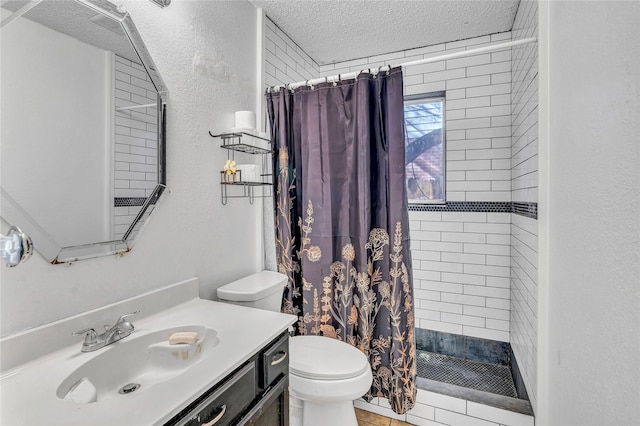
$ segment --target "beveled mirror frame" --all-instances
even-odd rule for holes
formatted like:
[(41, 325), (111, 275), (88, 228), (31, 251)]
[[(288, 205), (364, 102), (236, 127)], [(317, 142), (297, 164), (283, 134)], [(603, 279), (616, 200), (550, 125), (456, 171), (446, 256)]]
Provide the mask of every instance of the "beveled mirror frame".
[[(7, 224), (20, 226), (22, 230), (32, 238), (36, 250), (52, 264), (70, 263), (74, 261), (110, 255), (123, 255), (131, 250), (141, 232), (146, 220), (158, 202), (166, 187), (166, 123), (167, 89), (133, 21), (128, 13), (106, 0), (72, 0), (114, 21), (118, 22), (138, 56), (154, 87), (157, 95), (157, 185), (143, 202), (140, 210), (121, 239), (69, 246), (59, 246), (48, 232), (33, 219), (31, 215), (0, 186), (2, 218)], [(31, 1), (29, 6), (21, 9), (2, 22), (3, 26), (38, 5), (39, 1)]]

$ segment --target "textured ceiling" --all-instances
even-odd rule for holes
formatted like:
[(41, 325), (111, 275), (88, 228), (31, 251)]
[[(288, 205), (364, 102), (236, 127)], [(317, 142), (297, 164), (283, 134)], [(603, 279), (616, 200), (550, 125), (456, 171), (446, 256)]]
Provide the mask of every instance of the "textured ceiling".
[(307, 0), (248, 0), (257, 7), (262, 7), (268, 17), (320, 65), (366, 57), (506, 31), (511, 29), (520, 0)]

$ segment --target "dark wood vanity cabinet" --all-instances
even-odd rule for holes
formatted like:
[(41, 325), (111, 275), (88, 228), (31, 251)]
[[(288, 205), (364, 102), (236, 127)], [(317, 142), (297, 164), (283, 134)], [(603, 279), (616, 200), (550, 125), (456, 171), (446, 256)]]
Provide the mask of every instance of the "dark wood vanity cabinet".
[(288, 364), (289, 366), (288, 333), (283, 333), (232, 373), (198, 398), (184, 410), (164, 425), (197, 426), (257, 425), (264, 426), (284, 426), (289, 424)]

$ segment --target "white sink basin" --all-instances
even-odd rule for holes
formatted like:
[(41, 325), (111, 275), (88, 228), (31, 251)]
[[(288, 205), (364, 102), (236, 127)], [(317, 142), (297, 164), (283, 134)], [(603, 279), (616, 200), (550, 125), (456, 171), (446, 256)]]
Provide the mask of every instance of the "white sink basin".
[[(114, 398), (127, 398), (130, 394), (144, 392), (155, 385), (172, 379), (213, 354), (212, 349), (220, 343), (216, 330), (196, 325), (189, 325), (169, 328), (145, 334), (135, 330), (129, 337), (91, 353), (95, 355), (68, 375), (57, 388), (56, 393), (57, 397), (78, 404), (95, 403)], [(198, 340), (191, 344), (169, 344), (169, 337), (176, 332), (197, 332)]]
[[(0, 339), (0, 425), (25, 426), (66, 425), (70, 426), (161, 425), (168, 422), (253, 356), (297, 320), (295, 316), (233, 305), (199, 298), (200, 287), (198, 279), (189, 279), (158, 290)], [(71, 333), (89, 326), (111, 322), (124, 312), (132, 312), (137, 310), (147, 314), (133, 321), (135, 330), (130, 336), (96, 351), (81, 353), (82, 340)], [(195, 331), (200, 339), (193, 345), (168, 345), (168, 339), (174, 332)], [(127, 394), (118, 394), (119, 389), (130, 383), (141, 384), (140, 388)]]

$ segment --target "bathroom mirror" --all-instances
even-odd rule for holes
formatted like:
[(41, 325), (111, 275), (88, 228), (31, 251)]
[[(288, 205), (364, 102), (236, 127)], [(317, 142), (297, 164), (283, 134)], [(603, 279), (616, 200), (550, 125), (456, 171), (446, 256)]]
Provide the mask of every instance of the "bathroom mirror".
[(128, 252), (166, 187), (165, 152), (166, 88), (130, 16), (122, 9), (105, 0), (9, 1), (1, 1), (1, 88), (0, 215), (7, 225), (17, 225), (32, 238), (35, 249), (50, 262), (56, 264), (94, 257)]

